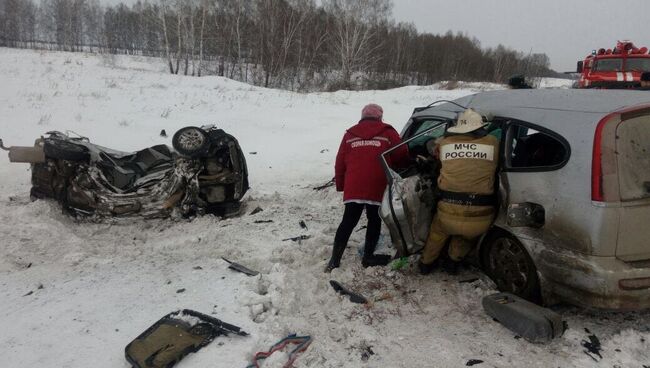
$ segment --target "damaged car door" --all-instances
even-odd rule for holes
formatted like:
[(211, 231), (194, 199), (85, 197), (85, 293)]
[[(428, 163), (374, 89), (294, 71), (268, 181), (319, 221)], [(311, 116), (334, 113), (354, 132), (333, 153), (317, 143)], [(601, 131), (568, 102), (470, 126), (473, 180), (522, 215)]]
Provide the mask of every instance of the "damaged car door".
[[(437, 117), (424, 117), (411, 120), (403, 133), (403, 143), (383, 153), (381, 157), (382, 163), (388, 179), (388, 184), (380, 210), (380, 215), (389, 229), (393, 243), (397, 250), (398, 256), (408, 256), (421, 250), (425, 245), (428, 235), (429, 226), (433, 217), (435, 204), (436, 179), (439, 167), (431, 153), (437, 139), (443, 135), (448, 124), (448, 119)], [(389, 167), (386, 158), (391, 152), (404, 145), (408, 145), (410, 155), (414, 160), (412, 165), (405, 169), (398, 172)]]

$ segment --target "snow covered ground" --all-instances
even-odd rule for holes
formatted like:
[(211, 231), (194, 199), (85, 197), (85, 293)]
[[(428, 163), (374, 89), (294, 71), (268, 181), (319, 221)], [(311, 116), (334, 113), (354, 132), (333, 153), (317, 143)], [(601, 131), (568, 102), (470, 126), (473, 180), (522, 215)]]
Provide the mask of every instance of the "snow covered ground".
[[(650, 313), (611, 313), (584, 311), (571, 307), (558, 307), (570, 326), (563, 337), (547, 345), (527, 343), (487, 317), (480, 306), (481, 297), (494, 292), (492, 283), (475, 270), (466, 270), (456, 277), (440, 273), (422, 278), (412, 266), (399, 272), (383, 268), (361, 269), (357, 249), (363, 241), (363, 231), (354, 233), (340, 269), (329, 275), (322, 274), (342, 211), (341, 196), (332, 189), (317, 192), (310, 188), (328, 181), (333, 175), (333, 161), (343, 130), (355, 123), (361, 107), (370, 101), (384, 105), (386, 119), (400, 129), (414, 108), (439, 99), (451, 99), (499, 85), (462, 84), (462, 89), (442, 90), (439, 86), (409, 87), (386, 91), (346, 92), (302, 94), (260, 88), (217, 77), (192, 78), (165, 74), (160, 62), (146, 59), (0, 49), (0, 137), (9, 145), (31, 145), (36, 137), (49, 130), (72, 130), (99, 144), (126, 151), (171, 141), (158, 135), (162, 128), (170, 133), (183, 126), (215, 123), (238, 138), (248, 161), (252, 189), (246, 199), (246, 215), (226, 220), (208, 216), (188, 221), (163, 220), (131, 222), (80, 223), (61, 213), (59, 205), (49, 201), (29, 202), (30, 174), (28, 165), (10, 164), (5, 154), (0, 155), (0, 306), (2, 367), (128, 367), (123, 352), (125, 345), (164, 314), (182, 308), (194, 309), (243, 327), (251, 337), (221, 337), (198, 353), (188, 356), (177, 367), (244, 367), (256, 351), (263, 351), (289, 333), (311, 334), (315, 341), (296, 363), (296, 367), (460, 367), (472, 359), (483, 360), (477, 367), (640, 367), (650, 365)], [(337, 295), (328, 284), (331, 277), (373, 299), (369, 306), (356, 305)], [(228, 270), (223, 256), (260, 271), (260, 276), (250, 277)], [(582, 344), (593, 334), (602, 342), (602, 357), (586, 354)], [(270, 358), (263, 367), (282, 367), (284, 355)], [(571, 81), (550, 80), (543, 86), (566, 87)], [(299, 243), (281, 239), (304, 234), (312, 237)], [(475, 276), (480, 278), (474, 282), (459, 282)], [(249, 215), (258, 205), (264, 211)], [(309, 228), (298, 226), (303, 219)]]

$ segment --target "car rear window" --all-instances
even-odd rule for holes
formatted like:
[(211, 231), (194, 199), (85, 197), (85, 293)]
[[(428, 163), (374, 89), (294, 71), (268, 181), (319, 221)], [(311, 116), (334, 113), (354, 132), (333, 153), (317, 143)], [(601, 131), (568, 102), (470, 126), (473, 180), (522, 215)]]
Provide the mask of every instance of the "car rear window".
[(627, 120), (620, 124), (617, 130), (617, 143), (619, 180), (621, 200), (626, 201), (650, 198), (650, 115), (646, 115)]

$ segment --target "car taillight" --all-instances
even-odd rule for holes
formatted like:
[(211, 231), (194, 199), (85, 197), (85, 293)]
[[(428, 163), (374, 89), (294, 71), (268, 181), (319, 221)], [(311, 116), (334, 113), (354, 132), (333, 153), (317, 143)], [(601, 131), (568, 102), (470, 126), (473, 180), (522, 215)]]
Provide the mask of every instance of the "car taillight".
[(601, 120), (598, 125), (596, 131), (594, 139), (593, 147), (592, 168), (592, 179), (591, 183), (592, 187), (592, 201), (603, 201), (602, 182), (602, 169), (601, 165), (602, 145), (602, 128), (603, 120)]
[(619, 200), (618, 187), (617, 183), (618, 179), (616, 150), (616, 129), (620, 120), (620, 114), (610, 114), (601, 119), (597, 126), (594, 138), (592, 165), (592, 201), (601, 202), (610, 202)]

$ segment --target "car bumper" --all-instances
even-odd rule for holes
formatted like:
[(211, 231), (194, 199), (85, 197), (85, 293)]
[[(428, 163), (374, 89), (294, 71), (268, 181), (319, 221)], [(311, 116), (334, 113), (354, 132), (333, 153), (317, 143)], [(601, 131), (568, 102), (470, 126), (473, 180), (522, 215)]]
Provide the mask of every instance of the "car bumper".
[(603, 257), (589, 256), (571, 252), (545, 249), (537, 253), (536, 262), (542, 284), (542, 288), (545, 299), (565, 301), (580, 306), (616, 310), (634, 310), (650, 308), (650, 267), (643, 267), (624, 262), (614, 257)]

